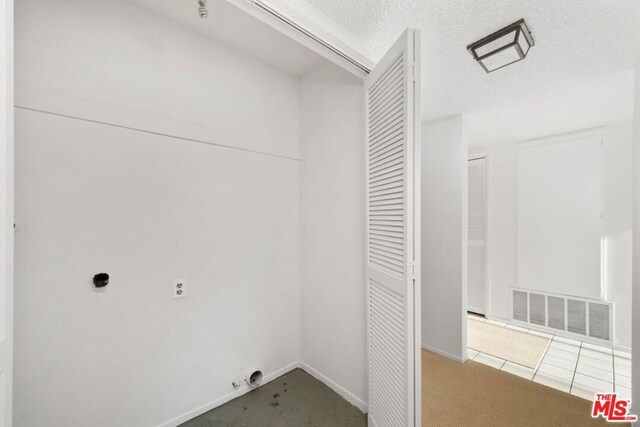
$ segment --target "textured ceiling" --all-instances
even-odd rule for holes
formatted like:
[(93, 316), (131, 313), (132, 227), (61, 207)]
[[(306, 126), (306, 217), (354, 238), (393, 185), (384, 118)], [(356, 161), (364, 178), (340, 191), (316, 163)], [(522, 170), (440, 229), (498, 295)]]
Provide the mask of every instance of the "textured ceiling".
[[(422, 107), (424, 120), (431, 120), (456, 114), (467, 113), (467, 132), (473, 145), (492, 144), (524, 139), (612, 122), (630, 120), (632, 113), (632, 68), (640, 40), (640, 0), (634, 0), (405, 0), (306, 0), (377, 53), (382, 54), (406, 27), (419, 28), (422, 34)], [(521, 18), (525, 18), (536, 43), (525, 60), (487, 75), (465, 50), (467, 45)]]

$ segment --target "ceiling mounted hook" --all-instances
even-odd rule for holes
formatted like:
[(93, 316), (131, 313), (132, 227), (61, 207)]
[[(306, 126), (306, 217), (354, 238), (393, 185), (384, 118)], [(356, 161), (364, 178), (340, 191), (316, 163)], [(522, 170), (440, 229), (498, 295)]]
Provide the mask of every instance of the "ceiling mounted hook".
[(204, 19), (208, 18), (207, 0), (198, 0), (198, 5), (199, 5), (198, 9), (198, 13), (200, 18)]

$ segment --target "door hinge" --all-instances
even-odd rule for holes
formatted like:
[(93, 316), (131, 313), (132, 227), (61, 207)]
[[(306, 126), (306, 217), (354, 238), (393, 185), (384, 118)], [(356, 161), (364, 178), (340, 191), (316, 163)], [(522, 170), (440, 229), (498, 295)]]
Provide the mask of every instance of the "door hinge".
[(417, 278), (417, 269), (416, 262), (414, 261), (410, 261), (408, 265), (409, 277), (410, 280), (416, 280)]
[(416, 82), (417, 78), (416, 73), (416, 64), (414, 61), (411, 65), (411, 76), (412, 82)]

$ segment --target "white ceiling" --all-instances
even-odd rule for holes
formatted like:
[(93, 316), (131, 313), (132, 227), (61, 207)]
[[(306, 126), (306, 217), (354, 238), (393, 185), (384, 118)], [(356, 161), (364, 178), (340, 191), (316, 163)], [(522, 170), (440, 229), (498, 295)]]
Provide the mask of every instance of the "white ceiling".
[[(377, 60), (407, 26), (420, 29), (422, 36), (422, 119), (428, 121), (464, 113), (466, 130), (470, 144), (476, 146), (516, 141), (610, 123), (631, 120), (633, 109), (633, 65), (640, 42), (640, 0), (303, 0), (280, 0), (306, 16), (317, 9), (317, 20), (334, 22), (361, 43), (363, 52)], [(197, 17), (196, 0), (129, 0), (167, 19), (219, 41), (293, 75), (304, 75), (324, 59), (224, 0), (209, 0), (210, 18), (204, 21)], [(465, 49), (467, 45), (521, 18), (526, 19), (536, 43), (525, 60), (487, 75)]]
[[(640, 1), (635, 0), (393, 0), (306, 0), (377, 53), (382, 54), (406, 27), (419, 28), (422, 34), (422, 96), (423, 120), (430, 120), (466, 112), (466, 130), (472, 145), (493, 144), (525, 139), (613, 122), (630, 120), (632, 113), (632, 66), (640, 43)], [(525, 60), (491, 74), (486, 74), (465, 49), (467, 45), (521, 18), (525, 18), (536, 43)]]
[(212, 0), (208, 2), (209, 17), (205, 19), (200, 19), (197, 13), (197, 0), (127, 0), (131, 3), (136, 4), (153, 13), (184, 27), (238, 50), (286, 73), (298, 76), (304, 75), (324, 59), (317, 54), (224, 0)]

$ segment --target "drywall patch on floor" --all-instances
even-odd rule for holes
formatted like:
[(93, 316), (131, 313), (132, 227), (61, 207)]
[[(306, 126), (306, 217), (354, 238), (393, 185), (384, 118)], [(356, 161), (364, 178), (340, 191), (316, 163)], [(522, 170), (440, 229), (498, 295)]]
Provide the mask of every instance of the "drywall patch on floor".
[(363, 427), (367, 425), (367, 416), (324, 384), (299, 368), (276, 379), (265, 385), (219, 407), (205, 413), (183, 424), (182, 427), (332, 427), (338, 426), (351, 427)]

